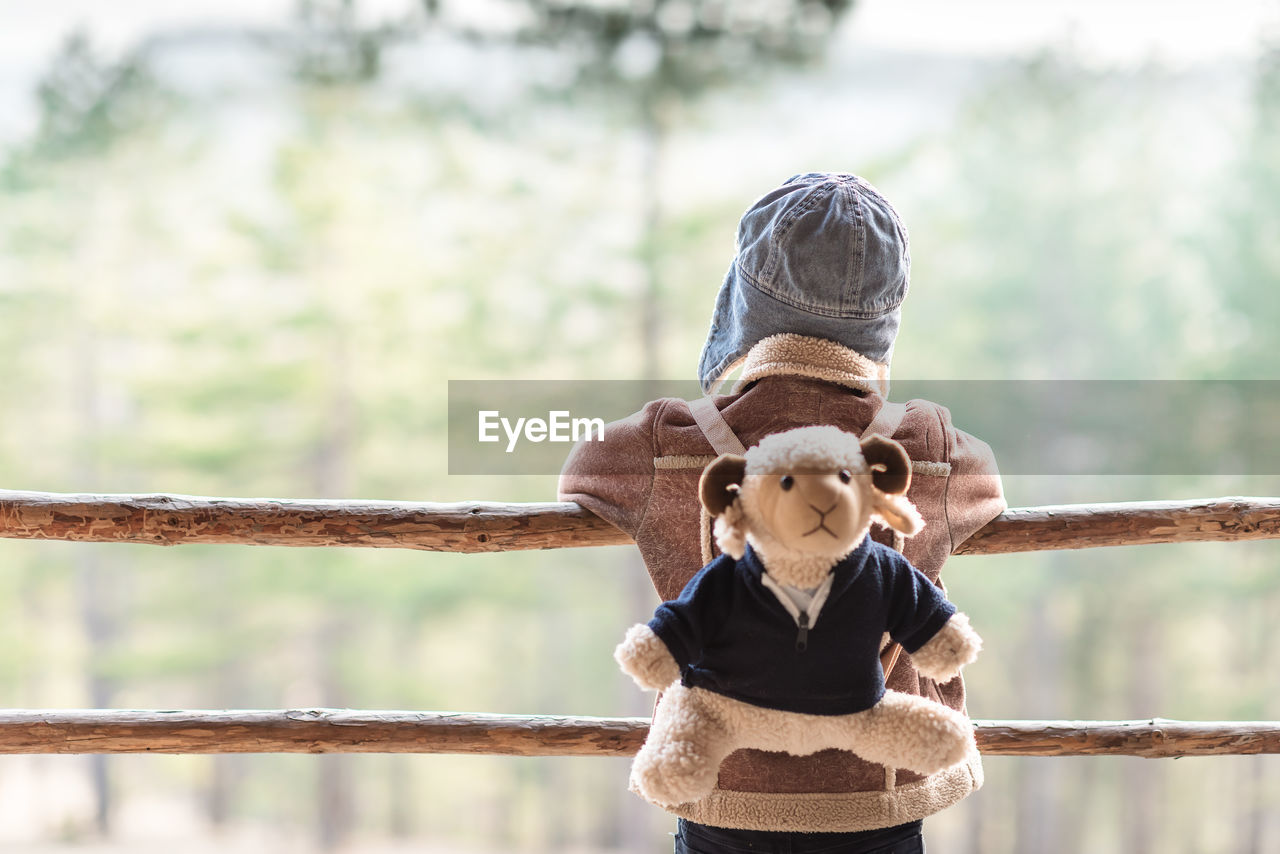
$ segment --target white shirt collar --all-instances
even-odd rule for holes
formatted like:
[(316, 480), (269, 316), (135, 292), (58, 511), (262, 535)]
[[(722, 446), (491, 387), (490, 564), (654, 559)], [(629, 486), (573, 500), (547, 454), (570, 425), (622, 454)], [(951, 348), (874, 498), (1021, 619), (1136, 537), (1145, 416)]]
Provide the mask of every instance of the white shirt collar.
[[(807, 591), (781, 584), (774, 579), (766, 571), (761, 574), (761, 583), (774, 594), (793, 619), (798, 623), (802, 609), (789, 591), (793, 591), (808, 596)], [(811, 629), (816, 623), (819, 614), (832, 588), (834, 573), (828, 573), (824, 580), (814, 591), (807, 605), (802, 611), (808, 615), (808, 624)]]

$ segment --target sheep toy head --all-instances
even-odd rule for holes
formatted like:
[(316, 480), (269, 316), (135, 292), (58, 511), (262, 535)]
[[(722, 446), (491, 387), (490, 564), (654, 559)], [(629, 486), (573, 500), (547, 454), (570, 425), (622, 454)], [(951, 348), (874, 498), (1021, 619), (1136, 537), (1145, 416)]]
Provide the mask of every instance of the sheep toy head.
[(715, 521), (717, 543), (725, 554), (741, 559), (748, 541), (764, 555), (780, 559), (769, 561), (771, 573), (782, 582), (809, 586), (860, 543), (876, 518), (908, 537), (918, 532), (924, 524), (917, 510), (904, 498), (911, 479), (910, 459), (900, 444), (877, 435), (860, 438), (831, 426), (804, 427), (766, 437), (743, 456), (724, 454), (705, 469), (700, 484), (700, 500)]
[(650, 732), (632, 767), (632, 787), (651, 802), (672, 806), (701, 800), (713, 791), (721, 761), (740, 747), (805, 755), (832, 748), (850, 750), (869, 761), (928, 775), (962, 761), (975, 750), (972, 727), (963, 715), (923, 697), (887, 690), (879, 656), (887, 636), (902, 646), (921, 675), (946, 682), (975, 657), (982, 642), (943, 592), (899, 553), (866, 537), (876, 518), (907, 537), (921, 530), (924, 521), (904, 496), (910, 482), (910, 461), (900, 444), (876, 435), (862, 439), (832, 427), (806, 427), (769, 436), (742, 456), (722, 455), (705, 470), (700, 485), (700, 501), (714, 518), (721, 554), (692, 577), (678, 598), (661, 604), (649, 623), (633, 625), (615, 651), (616, 661), (643, 689), (663, 691)]

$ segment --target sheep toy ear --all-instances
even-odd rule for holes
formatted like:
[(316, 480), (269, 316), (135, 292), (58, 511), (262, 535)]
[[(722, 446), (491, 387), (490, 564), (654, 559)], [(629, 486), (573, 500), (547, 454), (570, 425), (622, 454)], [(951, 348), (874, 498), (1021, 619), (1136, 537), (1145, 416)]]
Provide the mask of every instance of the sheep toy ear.
[(863, 456), (872, 472), (872, 483), (881, 492), (891, 495), (902, 495), (907, 492), (911, 479), (911, 466), (909, 457), (903, 447), (894, 440), (876, 434), (862, 438), (860, 445)]
[(876, 490), (871, 509), (890, 527), (906, 536), (912, 536), (924, 528), (924, 522), (916, 507), (904, 497), (911, 483), (911, 463), (905, 449), (897, 442), (879, 435), (871, 435), (862, 439), (860, 445), (864, 458), (872, 472), (872, 483)]
[(699, 482), (700, 501), (711, 517), (720, 516), (737, 498), (739, 489), (745, 476), (746, 460), (744, 456), (733, 454), (722, 454), (705, 468)]
[(741, 559), (745, 553), (746, 538), (745, 517), (738, 498), (746, 470), (746, 457), (732, 454), (723, 454), (706, 467), (700, 479), (699, 492), (701, 503), (709, 515), (715, 519), (714, 531), (716, 542), (722, 552), (735, 559)]

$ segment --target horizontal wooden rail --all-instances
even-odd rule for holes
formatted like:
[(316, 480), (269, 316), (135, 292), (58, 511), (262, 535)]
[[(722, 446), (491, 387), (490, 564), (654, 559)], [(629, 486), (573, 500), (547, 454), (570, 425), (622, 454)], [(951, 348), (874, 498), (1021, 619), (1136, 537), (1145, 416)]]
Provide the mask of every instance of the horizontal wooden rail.
[(1176, 501), (1122, 502), (1011, 508), (976, 532), (956, 549), (955, 554), (986, 554), (1150, 544), (1271, 539), (1280, 538), (1280, 497), (1222, 497)]
[[(573, 503), (428, 503), (217, 498), (170, 495), (103, 495), (0, 491), (0, 537), (168, 545), (201, 543), (308, 547), (327, 546), (384, 547), (460, 552), (483, 552), (627, 544), (631, 539), (608, 523)], [(960, 545), (956, 554), (984, 554), (1142, 544), (1280, 538), (1280, 498), (1231, 497), (1193, 500), (1070, 505), (1009, 509)]]
[(1151, 758), (1174, 758), (1190, 756), (1280, 754), (1280, 721), (1258, 722), (1233, 721), (1221, 722), (1181, 721), (1153, 719), (1132, 721), (974, 721), (979, 749), (983, 754), (1007, 756), (1062, 756), (1117, 755)]
[(359, 711), (335, 709), (196, 711), (88, 710), (0, 710), (0, 754), (69, 753), (431, 753), (545, 756), (626, 755), (637, 751), (648, 729), (647, 719), (570, 717), (391, 711)]
[[(252, 711), (0, 710), (0, 754), (161, 753), (392, 753), (481, 754), (528, 756), (619, 756), (635, 754), (649, 730), (647, 718), (606, 718), (319, 709)], [(1280, 753), (1280, 722), (1186, 722), (1160, 720), (1101, 722), (1053, 721), (974, 721), (979, 748), (985, 755), (1040, 756), (1120, 755), (1159, 758), (1205, 755)]]

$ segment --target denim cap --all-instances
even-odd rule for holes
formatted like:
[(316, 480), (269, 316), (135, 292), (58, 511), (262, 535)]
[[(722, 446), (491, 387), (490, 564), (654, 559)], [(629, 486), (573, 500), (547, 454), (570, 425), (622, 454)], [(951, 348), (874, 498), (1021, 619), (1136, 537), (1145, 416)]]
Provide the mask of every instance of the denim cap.
[(906, 230), (893, 206), (863, 178), (845, 173), (806, 173), (789, 178), (783, 185), (759, 199), (743, 216), (738, 226), (736, 254), (717, 297), (710, 330), (700, 358), (699, 379), (704, 393), (711, 393), (756, 343), (775, 334), (792, 333), (833, 340), (878, 363), (889, 364), (900, 321), (900, 307), (908, 288), (910, 262)]

